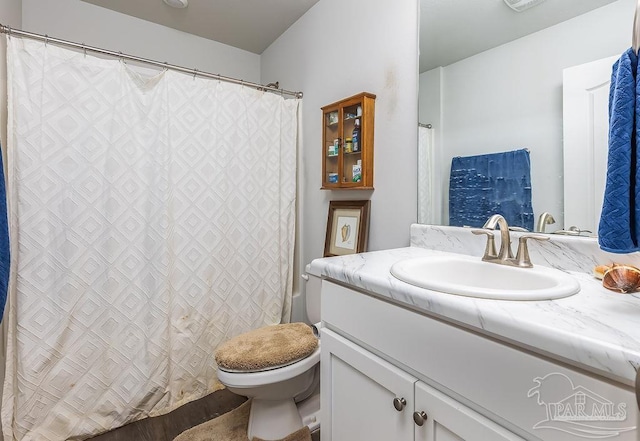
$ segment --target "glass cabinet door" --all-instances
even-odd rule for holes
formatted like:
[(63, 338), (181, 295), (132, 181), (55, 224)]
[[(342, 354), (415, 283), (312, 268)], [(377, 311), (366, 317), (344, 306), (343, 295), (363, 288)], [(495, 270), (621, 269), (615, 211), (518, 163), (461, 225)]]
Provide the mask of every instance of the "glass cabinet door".
[(337, 108), (324, 114), (325, 124), (324, 122), (325, 134), (324, 132), (325, 146), (324, 173), (323, 182), (330, 185), (338, 185), (341, 181), (339, 163), (339, 159), (341, 151), (341, 141), (339, 127), (340, 120), (339, 115), (340, 112)]
[(362, 115), (362, 103), (356, 103), (344, 108), (343, 111), (342, 137), (344, 140), (343, 147), (343, 164), (341, 180), (342, 183), (360, 183), (362, 180), (362, 141), (360, 120)]

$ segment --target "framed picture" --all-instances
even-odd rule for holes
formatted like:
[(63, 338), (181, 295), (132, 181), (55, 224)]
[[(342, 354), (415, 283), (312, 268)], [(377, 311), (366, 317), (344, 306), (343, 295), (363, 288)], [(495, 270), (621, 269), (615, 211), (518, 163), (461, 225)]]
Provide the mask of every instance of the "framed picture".
[(368, 236), (368, 226), (370, 206), (370, 200), (361, 200), (357, 201), (330, 201), (325, 242), (324, 257), (353, 254), (366, 251)]

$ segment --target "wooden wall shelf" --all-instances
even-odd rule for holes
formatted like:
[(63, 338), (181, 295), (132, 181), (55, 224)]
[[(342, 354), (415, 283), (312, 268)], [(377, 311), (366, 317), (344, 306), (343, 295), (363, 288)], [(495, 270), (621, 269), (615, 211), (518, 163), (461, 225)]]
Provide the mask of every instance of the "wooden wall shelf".
[(331, 190), (343, 190), (347, 189), (362, 190), (373, 190), (373, 164), (375, 95), (364, 92), (326, 106), (322, 107), (323, 140), (322, 159), (322, 189)]

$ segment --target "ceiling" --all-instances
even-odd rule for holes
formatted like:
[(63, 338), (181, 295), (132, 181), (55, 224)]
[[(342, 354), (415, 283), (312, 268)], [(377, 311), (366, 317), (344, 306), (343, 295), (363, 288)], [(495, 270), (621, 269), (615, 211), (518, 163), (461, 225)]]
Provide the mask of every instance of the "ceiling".
[(86, 2), (125, 14), (219, 42), (254, 53), (260, 54), (319, 0), (189, 0), (188, 8), (178, 9), (168, 6), (161, 0), (81, 0)]
[(514, 11), (505, 4), (503, 0), (421, 0), (420, 51), (420, 69), (421, 73), (439, 66), (445, 66), (468, 57), (567, 20), (617, 0), (547, 0), (532, 8), (519, 13)]
[[(574, 17), (617, 0), (547, 0), (532, 8), (519, 13), (512, 10), (501, 0), (420, 0), (421, 13), (420, 26), (420, 72), (447, 65)], [(257, 54), (261, 53), (319, 0), (189, 0), (189, 6), (183, 10), (167, 6), (162, 0), (81, 0), (95, 5), (219, 42)]]

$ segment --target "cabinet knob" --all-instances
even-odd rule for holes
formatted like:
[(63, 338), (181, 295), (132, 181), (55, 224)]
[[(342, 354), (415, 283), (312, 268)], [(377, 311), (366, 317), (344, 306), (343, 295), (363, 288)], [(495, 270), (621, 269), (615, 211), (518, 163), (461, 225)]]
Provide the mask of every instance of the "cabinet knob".
[(417, 411), (413, 413), (413, 419), (415, 424), (419, 426), (421, 426), (426, 422), (428, 418), (427, 414), (423, 411), (417, 412), (419, 411)]
[(394, 398), (393, 403), (395, 409), (400, 412), (401, 411), (403, 410), (406, 404), (407, 404), (405, 399), (403, 398)]

